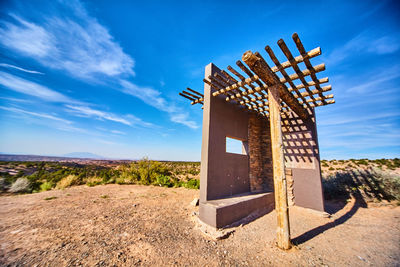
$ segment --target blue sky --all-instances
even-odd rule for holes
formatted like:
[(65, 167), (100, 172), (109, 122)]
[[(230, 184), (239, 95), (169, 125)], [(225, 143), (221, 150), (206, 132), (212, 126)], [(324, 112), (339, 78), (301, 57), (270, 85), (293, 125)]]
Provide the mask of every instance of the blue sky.
[(315, 64), (326, 63), (326, 71), (318, 75), (320, 79), (329, 76), (337, 104), (316, 108), (321, 158), (330, 159), (400, 157), (400, 151), (400, 8), (396, 1), (201, 1), (81, 1), (5, 1), (0, 2), (0, 152), (29, 154), (58, 155), (79, 151), (91, 152), (106, 157), (135, 159), (147, 156), (153, 159), (178, 160), (200, 160), (202, 112), (199, 106), (191, 106), (187, 100), (178, 96), (178, 92), (187, 87), (202, 90), (205, 65), (211, 62), (222, 68), (232, 65), (246, 50), (259, 51), (267, 58), (264, 47), (269, 44), (283, 62), (284, 57), (276, 43), (282, 37), (293, 51), (297, 51), (291, 38), (292, 33), (297, 31), (307, 51), (320, 46), (323, 54), (311, 61)]

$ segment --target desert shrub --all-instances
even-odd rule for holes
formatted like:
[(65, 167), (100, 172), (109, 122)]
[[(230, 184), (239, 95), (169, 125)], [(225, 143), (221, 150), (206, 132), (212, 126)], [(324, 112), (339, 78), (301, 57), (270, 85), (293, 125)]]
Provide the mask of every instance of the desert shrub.
[(16, 193), (24, 193), (31, 192), (31, 190), (32, 190), (30, 181), (26, 178), (18, 178), (11, 186), (9, 190), (9, 192)]
[(357, 161), (357, 164), (360, 165), (368, 165), (368, 160), (362, 159), (361, 159)]
[(161, 164), (160, 162), (148, 160), (149, 159), (145, 158), (136, 163), (138, 164), (138, 171), (140, 178), (140, 182), (143, 184), (151, 184), (155, 182), (160, 175), (168, 176), (170, 175), (170, 171), (167, 166)]
[(8, 182), (7, 184), (6, 178), (1, 177), (0, 180), (0, 190), (1, 192), (6, 191), (8, 187)]
[(86, 185), (90, 187), (98, 185), (103, 184), (103, 179), (99, 177), (95, 176), (91, 177), (86, 180)]
[(328, 167), (330, 166), (326, 163), (328, 162), (322, 162), (321, 166), (322, 164), (322, 167)]
[(170, 176), (163, 175), (159, 175), (158, 177), (157, 175), (156, 181), (153, 183), (156, 185), (167, 187), (172, 187), (176, 184), (172, 180)]
[(53, 185), (51, 182), (45, 182), (41, 184), (40, 187), (40, 191), (47, 191), (51, 189), (52, 189)]
[(182, 186), (188, 188), (195, 189), (199, 189), (200, 187), (200, 181), (197, 179), (190, 179), (186, 182), (182, 183)]
[(400, 204), (400, 176), (388, 172), (384, 172), (378, 169), (374, 169), (372, 170), (353, 170), (345, 172), (335, 173), (334, 175), (324, 176), (322, 180), (325, 198), (328, 199), (346, 199), (351, 196), (364, 198), (365, 200), (372, 201), (379, 201), (384, 200), (391, 201), (393, 200)]
[(332, 171), (336, 169), (332, 167), (330, 167), (330, 168), (328, 169)]
[(79, 180), (78, 176), (74, 175), (69, 175), (63, 178), (57, 183), (56, 188), (59, 189), (64, 189), (70, 186), (74, 185), (78, 185), (80, 184), (80, 180)]

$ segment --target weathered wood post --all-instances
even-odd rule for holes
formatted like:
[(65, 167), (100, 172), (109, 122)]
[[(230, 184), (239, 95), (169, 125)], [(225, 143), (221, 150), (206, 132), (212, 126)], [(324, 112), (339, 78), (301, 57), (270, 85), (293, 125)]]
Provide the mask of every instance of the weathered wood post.
[(278, 225), (277, 230), (277, 239), (278, 247), (284, 249), (288, 249), (291, 247), (290, 236), (290, 229), (287, 196), (287, 185), (285, 173), (283, 146), (281, 125), (280, 106), (280, 98), (277, 86), (273, 86), (268, 88), (269, 113), (270, 117), (271, 140), (272, 152), (274, 185), (275, 201), (275, 208), (277, 215), (277, 221)]
[[(273, 169), (274, 185), (275, 203), (275, 208), (277, 215), (277, 243), (278, 247), (285, 250), (291, 248), (289, 218), (286, 181), (285, 173), (283, 147), (281, 124), (281, 118), (280, 111), (281, 107), (280, 102), (280, 89), (283, 93), (285, 88), (281, 88), (280, 83), (270, 69), (270, 68), (264, 59), (258, 53), (254, 54), (250, 51), (247, 51), (242, 58), (245, 63), (260, 77), (260, 79), (268, 85), (268, 98), (270, 122)], [(289, 103), (291, 99), (289, 92), (285, 96), (285, 97)], [(300, 106), (298, 110), (303, 110)]]

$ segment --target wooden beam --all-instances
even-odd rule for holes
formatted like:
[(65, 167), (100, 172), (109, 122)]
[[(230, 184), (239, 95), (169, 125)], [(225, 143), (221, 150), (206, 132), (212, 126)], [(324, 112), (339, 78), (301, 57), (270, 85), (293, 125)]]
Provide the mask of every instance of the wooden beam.
[[(298, 49), (301, 54), (305, 53), (305, 49), (297, 33), (292, 34), (292, 38), (296, 44), (296, 45)], [(304, 63), (308, 69), (312, 70), (313, 68), (313, 67), (309, 59), (307, 57), (305, 60), (304, 58)], [(315, 73), (311, 72), (311, 77), (314, 82), (318, 81), (317, 77), (316, 77)], [(316, 89), (321, 90), (321, 89), (318, 83), (316, 85)], [(322, 97), (322, 93), (320, 93), (319, 96)]]
[[(301, 55), (294, 58), (294, 60), (296, 63), (300, 63), (308, 59), (321, 55), (321, 51), (320, 47), (316, 47), (318, 48), (313, 49), (306, 53)], [(274, 72), (280, 71), (281, 68), (284, 68), (283, 69), (291, 67), (291, 63), (290, 61), (286, 61), (281, 64), (281, 67), (274, 66), (270, 69)]]
[[(313, 72), (313, 73), (317, 73), (325, 70), (325, 64), (323, 63), (320, 64), (314, 67)], [(303, 77), (308, 76), (312, 73), (311, 72), (309, 69), (306, 69), (301, 72), (301, 73)], [(296, 73), (289, 75), (290, 80), (295, 80), (299, 79), (299, 75)], [(287, 82), (289, 81), (284, 78), (282, 78), (279, 80), (283, 83)]]
[(304, 120), (308, 120), (310, 117), (306, 109), (303, 108), (299, 103), (297, 99), (290, 93), (285, 85), (279, 81), (277, 75), (272, 72), (267, 62), (263, 59), (261, 55), (257, 52), (253, 54), (251, 51), (247, 51), (247, 52), (243, 54), (242, 59), (257, 76), (269, 87), (274, 86), (274, 85), (278, 86), (280, 97), (298, 116)]
[[(283, 76), (288, 82), (291, 87), (296, 93), (297, 96), (301, 98), (302, 101), (307, 103), (305, 98), (302, 96), (300, 92), (297, 88), (293, 81), (289, 79), (289, 75), (287, 73), (281, 66), (282, 66), (281, 64), (270, 47), (267, 45), (265, 48), (265, 49), (274, 63), (279, 69), (280, 67), (280, 71)], [(306, 85), (302, 84), (306, 87)], [(288, 90), (290, 91), (289, 88)]]
[(204, 97), (204, 95), (190, 88), (187, 88), (187, 90), (191, 91), (191, 92), (196, 94), (200, 96), (200, 97)]
[[(280, 47), (282, 51), (290, 62), (292, 63), (292, 67), (295, 71), (298, 74), (299, 78), (305, 87), (306, 91), (310, 93), (310, 98), (314, 100), (314, 96), (312, 95), (308, 86), (308, 82), (305, 79), (303, 75), (302, 77), (302, 72), (295, 61), (294, 62), (294, 58), (292, 54), (285, 43), (283, 39), (280, 39), (278, 42), (278, 46)], [(311, 68), (307, 68), (309, 69), (311, 73), (309, 74), (313, 74)]]
[(197, 100), (181, 93), (178, 94), (181, 95), (181, 96), (186, 98), (192, 101), (193, 101)]
[(290, 234), (289, 215), (287, 199), (287, 190), (284, 160), (283, 142), (282, 137), (281, 121), (280, 89), (278, 84), (268, 87), (269, 114), (271, 137), (272, 157), (275, 203), (275, 208), (277, 215), (277, 244), (279, 248), (287, 250), (291, 248)]

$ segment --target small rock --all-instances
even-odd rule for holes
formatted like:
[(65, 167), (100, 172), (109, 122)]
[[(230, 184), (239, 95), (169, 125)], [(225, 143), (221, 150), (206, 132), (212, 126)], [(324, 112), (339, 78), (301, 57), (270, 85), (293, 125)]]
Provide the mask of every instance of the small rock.
[(199, 205), (199, 198), (197, 198), (193, 199), (193, 201), (191, 203), (191, 205), (195, 207)]
[(366, 262), (368, 261), (360, 256), (356, 256), (361, 260)]

